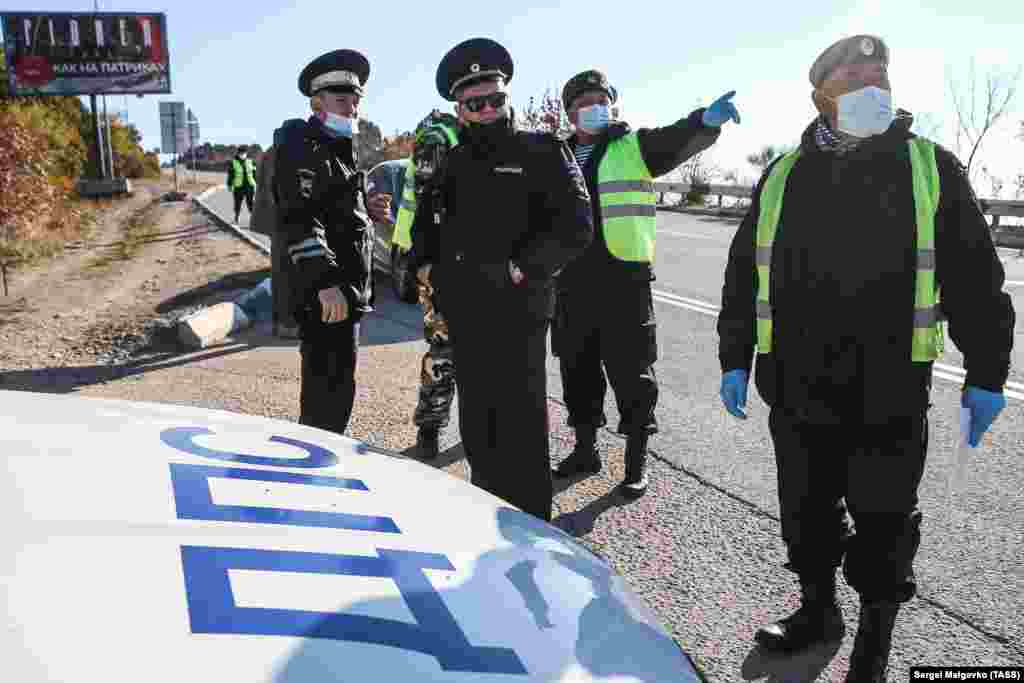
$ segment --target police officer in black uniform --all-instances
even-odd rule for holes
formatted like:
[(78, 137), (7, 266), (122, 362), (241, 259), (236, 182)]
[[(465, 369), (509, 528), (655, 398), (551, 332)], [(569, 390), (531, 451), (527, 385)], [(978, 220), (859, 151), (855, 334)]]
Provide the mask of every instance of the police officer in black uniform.
[(591, 69), (575, 75), (563, 88), (563, 103), (576, 132), (567, 142), (578, 159), (593, 200), (595, 239), (583, 256), (565, 268), (558, 278), (557, 314), (552, 337), (553, 352), (559, 357), (564, 396), (577, 439), (573, 453), (554, 469), (556, 478), (598, 473), (602, 467), (596, 444), (597, 430), (606, 424), (604, 408), (608, 382), (613, 388), (621, 417), (617, 431), (626, 437), (625, 477), (618, 491), (630, 499), (644, 495), (648, 486), (644, 471), (649, 435), (658, 431), (655, 416), (658, 388), (654, 365), (657, 355), (656, 326), (651, 289), (657, 204), (652, 181), (715, 143), (723, 122), (740, 119), (728, 93), (706, 108), (699, 108), (667, 127), (634, 129), (611, 114), (618, 94), (603, 72)]
[(553, 309), (552, 277), (589, 244), (593, 234), (589, 197), (580, 171), (569, 149), (550, 135), (517, 131), (505, 88), (513, 74), (513, 61), (505, 48), (491, 39), (476, 38), (456, 45), (440, 62), (436, 79), (439, 94), (456, 103), (462, 127), (459, 145), (451, 151), (436, 176), (438, 202), (420, 201), (413, 227), (413, 262), (442, 295), (440, 303), (448, 320), (456, 361), (461, 433), (474, 484), (544, 520), (550, 520), (552, 489), (549, 454), (546, 390), (546, 332)]
[(300, 408), (300, 423), (343, 434), (350, 418), (355, 392), (355, 373), (360, 319), (373, 308), (371, 220), (388, 220), (388, 195), (366, 197), (365, 175), (357, 170), (352, 137), (356, 132), (359, 103), (371, 68), (365, 56), (351, 50), (337, 50), (318, 57), (301, 72), (298, 89), (310, 99), (314, 114), (303, 125), (287, 127), (276, 153), (274, 188), (279, 218), (293, 267), (291, 274), (294, 312), (300, 328), (302, 366)]

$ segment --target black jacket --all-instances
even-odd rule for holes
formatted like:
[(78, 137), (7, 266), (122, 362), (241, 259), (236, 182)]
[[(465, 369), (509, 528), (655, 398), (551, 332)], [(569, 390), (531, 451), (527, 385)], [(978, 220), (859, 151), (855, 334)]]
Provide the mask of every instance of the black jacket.
[(293, 267), (292, 284), (297, 318), (319, 317), (318, 291), (337, 285), (346, 297), (352, 321), (372, 310), (373, 296), (372, 257), (373, 242), (371, 222), (365, 209), (365, 174), (357, 170), (352, 141), (346, 138), (333, 138), (323, 128), (318, 119), (312, 117), (303, 125), (282, 127), (276, 149), (274, 189), (280, 227), (285, 233)]
[[(770, 292), (773, 309), (773, 353), (759, 356), (756, 371), (757, 388), (765, 402), (806, 421), (829, 423), (848, 420), (880, 425), (893, 417), (918, 414), (927, 408), (932, 363), (911, 363), (912, 318), (914, 305), (916, 229), (908, 143), (911, 116), (904, 111), (887, 132), (842, 155), (818, 149), (814, 139), (815, 121), (805, 132), (801, 145), (803, 153), (789, 176), (772, 256)], [(984, 216), (962, 166), (952, 153), (937, 145), (936, 158), (940, 180), (940, 202), (936, 217), (936, 273), (950, 337), (965, 356), (966, 384), (994, 391), (1001, 390), (1008, 376), (1015, 317), (1010, 297), (1001, 291), (1005, 272), (996, 254)], [(731, 245), (718, 324), (721, 370), (751, 369), (756, 344), (755, 299), (758, 281), (755, 263), (755, 239), (761, 189), (773, 163), (756, 186), (751, 206)]]
[[(628, 262), (617, 259), (609, 253), (604, 236), (600, 203), (597, 189), (599, 165), (607, 150), (609, 143), (630, 133), (631, 129), (627, 123), (613, 123), (597, 141), (591, 154), (582, 169), (592, 201), (595, 238), (584, 254), (566, 267), (558, 278), (559, 289), (571, 290), (577, 281), (584, 288), (591, 287), (598, 280), (618, 282), (623, 278), (648, 282), (654, 279), (653, 264)], [(721, 129), (702, 125), (704, 108), (700, 108), (671, 125), (655, 128), (641, 128), (636, 131), (642, 157), (653, 178), (657, 178), (671, 171), (690, 158), (711, 146), (719, 137)], [(577, 142), (574, 135), (568, 141), (571, 150)]]
[[(570, 150), (551, 135), (509, 130), (481, 142), (468, 133), (460, 134), (460, 144), (449, 153), (434, 178), (442, 216), (432, 200), (419, 201), (412, 229), (413, 245), (411, 260), (414, 267), (424, 263), (433, 263), (432, 282), (442, 294), (445, 310), (453, 317), (463, 312), (475, 315), (506, 314), (539, 320), (553, 315), (552, 276), (584, 250), (593, 237), (590, 201), (582, 175)], [(526, 280), (518, 286), (513, 285), (507, 268), (510, 259), (520, 267)]]

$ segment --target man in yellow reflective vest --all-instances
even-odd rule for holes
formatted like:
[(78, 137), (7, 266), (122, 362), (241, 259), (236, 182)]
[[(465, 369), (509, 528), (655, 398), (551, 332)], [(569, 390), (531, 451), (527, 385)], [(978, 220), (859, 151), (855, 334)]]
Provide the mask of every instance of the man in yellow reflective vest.
[[(438, 455), (440, 431), (448, 425), (456, 386), (454, 353), (449, 335), (447, 322), (440, 308), (440, 295), (430, 282), (418, 282), (418, 297), (423, 310), (423, 329), (428, 348), (422, 358), (418, 399), (412, 420), (417, 427), (417, 449), (420, 457), (431, 459)], [(396, 224), (394, 241), (400, 250), (408, 252), (412, 247), (411, 229), (419, 201), (432, 202), (438, 185), (433, 184), (435, 170), (440, 168), (449, 151), (458, 144), (458, 120), (452, 115), (435, 110), (418, 124), (415, 135), (413, 154), (406, 171), (402, 198)]]
[[(952, 339), (965, 356), (966, 381), (962, 392), (945, 386), (941, 399), (960, 403), (971, 412), (970, 444), (975, 446), (1006, 403), (1001, 392), (1008, 376), (1015, 317), (1010, 297), (1001, 291), (1005, 274), (962, 164), (949, 151), (910, 132), (912, 115), (892, 110), (888, 47), (876, 36), (858, 35), (837, 41), (811, 66), (812, 99), (820, 114), (805, 131), (799, 148), (770, 164), (754, 191), (752, 204), (731, 245), (718, 324), (723, 402), (729, 413), (743, 419), (749, 373), (756, 353), (756, 387), (770, 410), (769, 424), (777, 465), (782, 535), (789, 555), (787, 566), (800, 578), (802, 601), (796, 613), (759, 629), (756, 638), (768, 650), (791, 652), (843, 638), (845, 626), (835, 593), (835, 569), (842, 564), (847, 582), (860, 594), (861, 607), (847, 681), (884, 681), (895, 619), (900, 606), (916, 593), (913, 562), (921, 537), (917, 494), (926, 458), (932, 365), (942, 352), (946, 319)], [(851, 533), (846, 512), (852, 517), (856, 533)]]
[(611, 385), (621, 414), (617, 432), (626, 436), (625, 477), (618, 490), (632, 500), (646, 493), (645, 462), (649, 435), (658, 431), (654, 413), (659, 391), (653, 365), (657, 352), (652, 294), (656, 209), (653, 179), (670, 171), (717, 141), (722, 123), (740, 119), (728, 93), (706, 109), (700, 108), (668, 127), (632, 130), (627, 124), (613, 120), (612, 109), (618, 94), (601, 71), (587, 70), (569, 80), (562, 91), (563, 103), (575, 132), (568, 142), (584, 175), (592, 201), (595, 238), (585, 253), (565, 267), (557, 280), (556, 316), (552, 334), (553, 352), (559, 357), (564, 399), (576, 437), (573, 453), (552, 470), (556, 478), (596, 474), (602, 467), (596, 440), (597, 431), (606, 424), (604, 405), (608, 381)]
[(248, 157), (247, 150), (241, 146), (237, 151), (234, 159), (229, 163), (226, 186), (234, 193), (234, 223), (238, 224), (243, 199), (251, 217), (253, 210), (253, 204), (256, 186), (256, 166), (254, 161)]

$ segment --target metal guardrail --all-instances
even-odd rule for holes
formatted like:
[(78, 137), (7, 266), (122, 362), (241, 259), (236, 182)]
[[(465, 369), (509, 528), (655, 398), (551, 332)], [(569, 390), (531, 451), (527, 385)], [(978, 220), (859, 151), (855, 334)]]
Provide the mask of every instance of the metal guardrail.
[[(1001, 217), (1009, 217), (1024, 218), (1024, 200), (978, 199), (984, 213), (992, 217), (991, 227), (995, 241), (1000, 246), (1024, 249), (1024, 226), (1000, 226)], [(696, 189), (706, 195), (716, 195), (718, 198), (717, 207), (725, 212), (731, 209), (722, 207), (722, 198), (727, 196), (736, 198), (749, 199), (753, 190), (751, 186), (737, 185), (684, 183), (671, 182), (654, 182), (654, 190), (659, 196), (659, 204), (664, 204), (664, 193), (671, 193), (684, 195)], [(731, 213), (746, 212), (746, 206), (731, 211)]]

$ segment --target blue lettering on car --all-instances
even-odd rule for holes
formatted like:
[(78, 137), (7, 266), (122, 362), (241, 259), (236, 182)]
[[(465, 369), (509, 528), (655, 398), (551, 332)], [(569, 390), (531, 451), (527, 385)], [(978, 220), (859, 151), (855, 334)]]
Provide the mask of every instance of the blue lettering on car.
[[(443, 670), (450, 671), (504, 674), (527, 674), (526, 668), (513, 649), (473, 646), (423, 572), (427, 569), (454, 571), (453, 566), (445, 555), (378, 549), (378, 557), (253, 549), (183, 546), (181, 550), (192, 633), (272, 635), (327, 639), (385, 645), (418, 652), (435, 657)], [(228, 569), (387, 578), (394, 581), (417, 623), (411, 624), (394, 620), (345, 613), (244, 607), (235, 606), (228, 575)]]
[(161, 440), (166, 444), (176, 449), (196, 456), (245, 464), (305, 468), (322, 468), (338, 464), (338, 458), (332, 451), (311, 443), (282, 436), (272, 436), (269, 441), (294, 446), (307, 452), (307, 458), (297, 459), (251, 455), (207, 448), (196, 443), (194, 438), (214, 434), (210, 429), (192, 427), (168, 428), (161, 433)]
[[(181, 553), (190, 625), (193, 633), (306, 637), (385, 645), (433, 656), (444, 671), (522, 675), (529, 673), (513, 648), (473, 646), (425, 574), (424, 569), (455, 571), (446, 555), (377, 548), (378, 557), (257, 549), (181, 546)], [(402, 533), (392, 518), (344, 513), (318, 512), (267, 507), (214, 504), (209, 486), (209, 478), (223, 478), (329, 487), (369, 493), (369, 488), (360, 480), (268, 470), (175, 463), (169, 463), (176, 510), (179, 519), (279, 524), (394, 533)], [(236, 606), (228, 574), (229, 569), (392, 578), (417, 623), (335, 612), (240, 607)], [(214, 435), (210, 429), (191, 427), (165, 429), (160, 436), (164, 444), (196, 456), (244, 464), (280, 467), (323, 468), (339, 463), (333, 451), (307, 442), (276, 435), (269, 441), (295, 446), (308, 452), (304, 459), (261, 456), (211, 449), (195, 443), (196, 437)]]
[(368, 492), (367, 486), (362, 481), (284, 472), (174, 463), (170, 463), (171, 477), (178, 519), (186, 519), (275, 524), (395, 533), (401, 533), (397, 525), (390, 517), (331, 512), (320, 512), (256, 506), (222, 505), (213, 503), (208, 479), (217, 478), (297, 484)]

